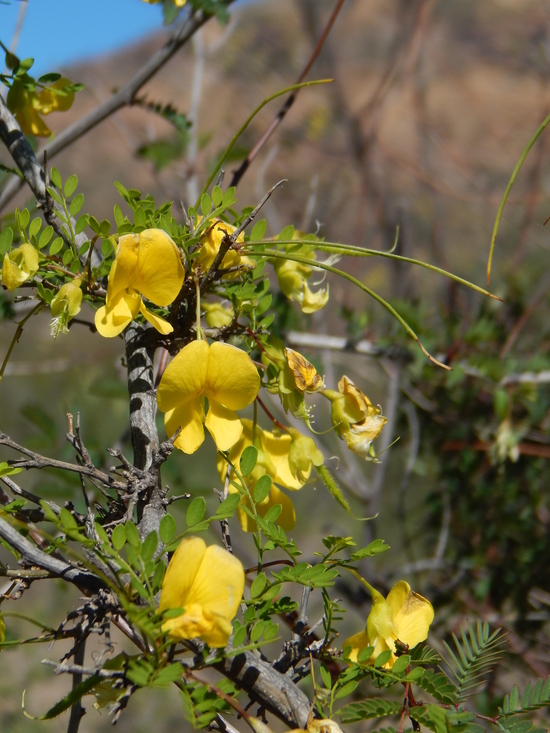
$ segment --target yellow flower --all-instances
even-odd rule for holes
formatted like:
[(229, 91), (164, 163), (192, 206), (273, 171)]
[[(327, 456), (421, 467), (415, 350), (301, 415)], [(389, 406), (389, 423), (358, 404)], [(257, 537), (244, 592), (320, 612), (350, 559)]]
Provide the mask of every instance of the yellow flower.
[(20, 126), (23, 134), (47, 137), (52, 133), (39, 115), (47, 115), (55, 111), (66, 111), (71, 107), (74, 100), (74, 92), (59, 94), (52, 90), (59, 90), (72, 83), (68, 78), (61, 78), (41, 92), (29, 91), (25, 88), (25, 79), (19, 78), (13, 82), (6, 99), (8, 108), (12, 111)]
[(235, 616), (242, 598), (245, 580), (244, 570), (240, 561), (226, 550), (214, 545), (207, 547), (203, 539), (198, 537), (190, 537), (182, 540), (175, 552), (167, 568), (162, 587), (159, 607), (159, 611), (178, 608), (184, 609), (182, 615), (166, 620), (162, 628), (175, 639), (190, 639), (199, 637), (211, 647), (226, 647), (232, 628), (232, 620)]
[(395, 654), (397, 639), (411, 649), (427, 638), (430, 625), (434, 617), (433, 607), (427, 599), (412, 591), (407, 581), (400, 581), (393, 586), (386, 599), (376, 590), (365, 581), (363, 581), (371, 593), (373, 603), (368, 617), (365, 631), (360, 632), (347, 639), (342, 648), (351, 647), (350, 660), (356, 661), (360, 651), (370, 645), (375, 648), (367, 663), (372, 663), (380, 653), (389, 649), (393, 653), (385, 666), (391, 668), (397, 658)]
[[(295, 428), (281, 435), (266, 431), (257, 426), (254, 437), (252, 420), (243, 420), (243, 432), (240, 439), (229, 452), (229, 459), (233, 465), (239, 466), (240, 458), (245, 448), (253, 444), (259, 452), (255, 468), (244, 480), (253, 496), (256, 484), (262, 476), (267, 475), (272, 481), (270, 492), (262, 501), (256, 503), (256, 511), (262, 518), (274, 505), (281, 505), (282, 510), (276, 522), (285, 532), (294, 528), (296, 521), (295, 511), (291, 500), (278, 486), (294, 491), (302, 488), (311, 474), (312, 466), (320, 466), (325, 459), (312, 439), (302, 435)], [(253, 532), (257, 529), (255, 520), (243, 510), (242, 505), (249, 507), (248, 497), (243, 497), (237, 509), (237, 515), (244, 531)], [(226, 479), (227, 464), (221, 455), (216, 463), (222, 483)], [(230, 484), (228, 493), (235, 493), (239, 490)]]
[(63, 285), (51, 302), (51, 307), (52, 319), (50, 323), (51, 334), (56, 338), (61, 333), (68, 333), (67, 323), (80, 312), (83, 294), (80, 287), (81, 283), (81, 278), (76, 279)]
[[(309, 314), (321, 309), (325, 306), (329, 298), (329, 288), (321, 289), (314, 293), (309, 287), (307, 281), (313, 274), (313, 267), (293, 260), (273, 259), (272, 263), (281, 289), (284, 295), (291, 300), (299, 303), (303, 312)], [(314, 267), (315, 253), (312, 251), (302, 251), (303, 249), (293, 249), (292, 253), (311, 259)]]
[[(211, 346), (203, 340), (192, 342), (183, 348), (168, 366), (163, 375), (159, 386), (157, 399), (159, 409), (165, 413), (165, 425), (168, 436), (172, 435), (182, 427), (174, 445), (186, 453), (194, 453), (204, 441), (203, 422), (211, 433), (219, 450), (228, 450), (239, 440), (243, 427), (235, 411), (245, 408), (256, 399), (260, 384), (258, 372), (251, 359), (244, 351), (225, 343), (214, 342)], [(209, 410), (205, 420), (204, 411), (204, 398), (208, 399)]]
[(96, 328), (101, 335), (108, 338), (118, 336), (140, 312), (160, 333), (166, 334), (173, 331), (173, 327), (165, 320), (149, 312), (144, 305), (141, 294), (158, 306), (166, 306), (173, 302), (180, 292), (184, 277), (184, 270), (177, 246), (165, 232), (159, 229), (147, 229), (138, 234), (127, 234), (120, 237), (115, 260), (109, 274), (106, 304), (96, 312), (95, 321)]
[[(196, 260), (200, 265), (203, 272), (207, 272), (213, 263), (225, 236), (233, 234), (236, 228), (228, 223), (216, 219), (211, 222), (206, 230), (207, 233), (201, 237), (202, 246)], [(255, 268), (255, 263), (249, 258), (245, 256), (241, 256), (238, 251), (232, 248), (225, 255), (218, 269), (227, 269), (245, 265), (251, 268)], [(233, 272), (226, 275), (228, 279), (236, 278), (240, 274), (237, 272)], [(236, 243), (244, 243), (244, 235), (242, 232), (237, 238)]]
[(36, 248), (29, 243), (24, 243), (17, 248), (5, 254), (1, 274), (2, 283), (10, 292), (14, 290), (36, 273), (39, 267), (39, 254)]
[(347, 376), (343, 376), (338, 384), (339, 392), (324, 389), (323, 393), (332, 403), (331, 419), (336, 431), (346, 442), (348, 448), (366, 460), (373, 460), (375, 456), (373, 448), (371, 447), (372, 441), (378, 437), (387, 420), (381, 413), (380, 407), (374, 407), (366, 395), (361, 392)]
[(202, 302), (201, 307), (205, 312), (205, 319), (208, 326), (212, 328), (221, 328), (230, 324), (234, 317), (234, 311), (232, 307), (233, 306), (225, 307), (219, 302), (213, 303), (206, 303)]

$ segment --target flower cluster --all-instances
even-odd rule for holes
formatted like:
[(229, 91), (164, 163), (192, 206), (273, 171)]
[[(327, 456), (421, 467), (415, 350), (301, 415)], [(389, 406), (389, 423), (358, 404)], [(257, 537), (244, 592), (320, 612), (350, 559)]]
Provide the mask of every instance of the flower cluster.
[(24, 243), (4, 256), (1, 274), (2, 284), (11, 292), (22, 285), (26, 281), (33, 277), (39, 268), (39, 254), (37, 249), (30, 243)]

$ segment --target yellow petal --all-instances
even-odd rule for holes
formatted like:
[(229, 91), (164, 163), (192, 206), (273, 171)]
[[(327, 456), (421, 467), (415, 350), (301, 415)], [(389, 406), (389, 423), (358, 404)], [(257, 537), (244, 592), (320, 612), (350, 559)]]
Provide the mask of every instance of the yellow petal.
[(11, 292), (18, 287), (30, 277), (29, 273), (25, 272), (12, 262), (7, 254), (5, 254), (2, 269), (2, 284)]
[(391, 589), (386, 598), (387, 601), (390, 605), (394, 618), (395, 618), (403, 606), (410, 592), (410, 585), (405, 581), (398, 581)]
[(174, 329), (170, 323), (164, 319), (154, 314), (147, 310), (142, 302), (140, 307), (140, 311), (147, 321), (152, 324), (157, 331), (164, 335), (171, 333)]
[(103, 337), (110, 338), (119, 335), (135, 317), (139, 311), (141, 302), (141, 297), (136, 293), (129, 293), (122, 291), (112, 300), (110, 304), (102, 307), (95, 313), (95, 324), (98, 331)]
[(170, 410), (166, 411), (165, 418), (165, 427), (167, 435), (170, 437), (175, 433), (178, 428), (182, 428), (174, 444), (179, 449), (188, 454), (194, 453), (204, 441), (203, 414), (203, 407), (199, 398), (195, 398), (179, 405)]
[(206, 551), (206, 544), (201, 537), (189, 537), (183, 539), (172, 556), (164, 577), (159, 605), (160, 611), (170, 608), (185, 608), (189, 601), (189, 592), (192, 586)]
[(74, 99), (74, 92), (66, 93), (62, 95), (50, 90), (58, 89), (62, 89), (71, 83), (70, 79), (62, 77), (46, 89), (33, 96), (33, 107), (42, 114), (46, 115), (56, 111), (66, 111), (72, 106)]
[(410, 591), (404, 603), (394, 619), (397, 633), (397, 638), (412, 649), (419, 643), (423, 641), (427, 638), (430, 625), (434, 617), (433, 607), (429, 601), (417, 593)]
[(286, 434), (280, 436), (276, 436), (272, 433), (265, 431), (263, 433), (265, 440), (265, 448), (276, 469), (276, 476), (273, 477), (276, 482), (288, 489), (295, 490), (302, 488), (304, 482), (300, 481), (292, 474), (289, 463), (289, 453), (292, 440), (290, 435)]
[(119, 239), (115, 260), (110, 271), (108, 281), (108, 290), (106, 304), (110, 306), (110, 303), (121, 291), (133, 286), (132, 284), (136, 278), (136, 271), (138, 259), (138, 253), (139, 235), (131, 233), (121, 236)]
[(199, 396), (203, 391), (206, 381), (208, 365), (209, 347), (207, 343), (201, 340), (192, 342), (184, 347), (169, 364), (162, 377), (158, 390), (157, 400), (159, 409), (164, 413), (182, 403)]
[(220, 342), (214, 342), (210, 347), (207, 378), (204, 390), (206, 396), (232, 410), (242, 409), (250, 404), (257, 396), (260, 384), (259, 374), (250, 357), (243, 351), (231, 345)]
[(303, 313), (310, 314), (319, 310), (325, 306), (329, 298), (329, 289), (327, 285), (326, 290), (322, 289), (314, 293), (305, 282), (304, 284), (302, 294), (299, 300)]
[(236, 614), (243, 595), (245, 579), (242, 563), (233, 555), (226, 550), (216, 545), (210, 545), (206, 550), (200, 566), (188, 595), (188, 602), (200, 605), (205, 611), (219, 615), (231, 620)]
[(351, 651), (349, 655), (350, 660), (356, 663), (358, 655), (362, 650), (370, 645), (369, 639), (367, 635), (366, 631), (362, 631), (344, 640), (342, 647), (344, 649), (351, 646)]
[(80, 312), (82, 299), (82, 291), (80, 287), (81, 280), (77, 277), (74, 281), (67, 283), (61, 287), (56, 295), (51, 302), (51, 311), (53, 318), (59, 315), (67, 306), (69, 318), (72, 318)]
[(179, 251), (176, 245), (165, 231), (158, 229), (146, 229), (139, 234), (138, 262), (136, 276), (133, 286), (143, 294), (149, 300), (157, 305), (166, 306), (173, 302), (181, 290), (185, 274)]
[(242, 425), (238, 417), (234, 411), (228, 409), (219, 403), (211, 399), (209, 402), (209, 409), (206, 417), (205, 424), (212, 436), (217, 446), (218, 450), (227, 451), (239, 440), (242, 432)]

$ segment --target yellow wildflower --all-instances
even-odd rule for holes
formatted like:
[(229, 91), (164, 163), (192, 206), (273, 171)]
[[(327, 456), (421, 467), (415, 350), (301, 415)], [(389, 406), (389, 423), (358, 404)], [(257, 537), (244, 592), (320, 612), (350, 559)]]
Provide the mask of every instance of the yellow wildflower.
[[(182, 427), (174, 445), (186, 453), (194, 453), (204, 441), (203, 422), (211, 433), (219, 450), (228, 450), (239, 440), (243, 427), (235, 411), (245, 408), (256, 398), (260, 384), (258, 372), (251, 359), (244, 351), (225, 343), (214, 342), (210, 347), (206, 341), (193, 341), (183, 348), (168, 366), (163, 375), (159, 386), (157, 399), (159, 408), (165, 415), (165, 426), (168, 435), (172, 435)], [(205, 398), (208, 399), (209, 410), (205, 420), (204, 407)]]
[(284, 353), (289, 367), (293, 375), (296, 388), (301, 392), (315, 393), (324, 387), (323, 379), (317, 372), (314, 366), (298, 352), (285, 346)]
[(381, 407), (374, 407), (368, 398), (347, 376), (343, 376), (338, 384), (339, 393), (332, 390), (323, 390), (323, 394), (332, 401), (332, 408), (331, 419), (336, 431), (346, 442), (348, 448), (366, 460), (373, 460), (375, 456), (373, 448), (371, 447), (372, 441), (378, 437), (388, 419), (381, 415)]
[(178, 608), (183, 609), (182, 614), (174, 618), (167, 619), (162, 628), (175, 639), (185, 639), (200, 638), (211, 647), (225, 647), (232, 630), (232, 620), (235, 616), (242, 598), (245, 580), (244, 570), (240, 561), (226, 550), (214, 545), (207, 547), (203, 539), (198, 537), (184, 538), (176, 550), (167, 568), (162, 587), (159, 607), (159, 611)]
[(74, 100), (74, 92), (59, 94), (51, 90), (61, 90), (72, 82), (66, 78), (61, 78), (41, 92), (29, 91), (25, 88), (25, 78), (16, 78), (13, 83), (8, 93), (6, 101), (8, 108), (12, 111), (24, 134), (47, 137), (52, 133), (39, 115), (47, 115), (55, 111), (66, 111), (71, 107)]
[(56, 338), (61, 333), (68, 333), (68, 322), (80, 312), (83, 294), (80, 287), (81, 283), (81, 278), (76, 279), (63, 285), (51, 302), (51, 307), (52, 319), (50, 323), (51, 334)]
[[(201, 238), (202, 245), (196, 260), (204, 272), (208, 271), (213, 263), (225, 236), (233, 234), (236, 228), (233, 226), (220, 220), (215, 220), (210, 222), (205, 234)], [(224, 257), (218, 269), (227, 269), (245, 265), (253, 269), (255, 265), (254, 261), (245, 256), (241, 256), (237, 250), (231, 248)], [(227, 274), (226, 278), (231, 279), (237, 277), (239, 273), (235, 271)], [(236, 243), (244, 244), (244, 235), (242, 232), (237, 238)]]
[(165, 320), (149, 312), (144, 305), (141, 294), (158, 306), (166, 306), (173, 302), (180, 292), (184, 277), (184, 270), (177, 246), (165, 232), (159, 229), (147, 229), (138, 234), (127, 234), (120, 237), (115, 260), (109, 274), (106, 304), (96, 312), (95, 321), (96, 328), (101, 335), (108, 338), (118, 336), (140, 312), (160, 333), (166, 334), (173, 331), (173, 327)]
[[(279, 285), (284, 295), (291, 300), (299, 303), (303, 312), (309, 314), (317, 311), (325, 306), (329, 298), (329, 287), (313, 292), (306, 281), (313, 275), (313, 267), (293, 260), (276, 259), (272, 261)], [(300, 250), (292, 250), (292, 253), (298, 254), (312, 260), (312, 264), (314, 267), (315, 252), (304, 253)]]
[(36, 248), (29, 243), (24, 243), (17, 248), (5, 254), (2, 268), (1, 277), (2, 283), (10, 292), (14, 290), (36, 273), (39, 267), (39, 254)]
[[(270, 476), (272, 482), (270, 493), (261, 501), (256, 503), (256, 511), (260, 517), (264, 517), (268, 510), (275, 505), (281, 505), (282, 510), (276, 522), (283, 530), (288, 531), (295, 527), (296, 517), (292, 501), (279, 487), (294, 491), (302, 488), (311, 474), (312, 466), (320, 466), (323, 462), (323, 456), (312, 439), (301, 435), (297, 430), (291, 429), (289, 433), (278, 435), (256, 426), (255, 437), (252, 421), (244, 419), (243, 424), (243, 432), (239, 440), (229, 452), (229, 459), (233, 465), (239, 466), (240, 458), (245, 448), (253, 444), (259, 453), (254, 470), (244, 479), (252, 495), (257, 482), (264, 475)], [(251, 532), (256, 531), (256, 522), (243, 510), (242, 505), (249, 507), (248, 497), (243, 497), (237, 511), (238, 518), (244, 531)], [(227, 462), (220, 456), (217, 463), (218, 470), (221, 480), (225, 482)], [(230, 484), (228, 493), (236, 493), (237, 489)]]
[(347, 639), (343, 644), (343, 648), (351, 647), (350, 660), (356, 661), (360, 651), (370, 645), (375, 648), (367, 663), (371, 663), (385, 650), (391, 650), (392, 656), (385, 666), (391, 669), (397, 658), (395, 654), (397, 640), (412, 649), (427, 638), (430, 625), (434, 617), (433, 607), (427, 599), (411, 590), (407, 581), (400, 581), (393, 586), (386, 599), (363, 579), (371, 594), (373, 602), (367, 621), (365, 630)]

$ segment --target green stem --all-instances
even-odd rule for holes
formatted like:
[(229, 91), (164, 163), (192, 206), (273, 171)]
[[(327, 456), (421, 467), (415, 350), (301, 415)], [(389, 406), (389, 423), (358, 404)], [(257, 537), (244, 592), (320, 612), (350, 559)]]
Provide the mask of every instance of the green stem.
[(548, 115), (539, 127), (523, 151), (515, 167), (511, 177), (508, 183), (499, 206), (492, 234), (487, 269), (487, 283), (489, 286), (492, 262), (496, 239), (503, 211), (512, 187), (527, 156), (533, 146), (550, 122), (550, 115)]
[(425, 348), (417, 335), (409, 325), (391, 305), (380, 296), (362, 283), (357, 279), (345, 272), (321, 262), (314, 262), (310, 259), (286, 253), (282, 254), (277, 251), (266, 250), (257, 256), (295, 261), (309, 267), (313, 267), (333, 273), (351, 282), (369, 295), (389, 311), (403, 327), (410, 337), (414, 339), (427, 358), (435, 364), (446, 370), (451, 371), (450, 367), (444, 364), (431, 355)]
[(195, 205), (195, 209), (198, 209), (202, 195), (207, 191), (211, 183), (240, 136), (248, 126), (252, 120), (259, 112), (259, 111), (271, 101), (281, 96), (298, 89), (309, 86), (323, 84), (332, 82), (332, 79), (325, 79), (323, 80), (317, 80), (293, 85), (279, 91), (263, 100), (261, 104), (255, 109), (235, 134), (218, 162), (213, 169), (199, 196)]

